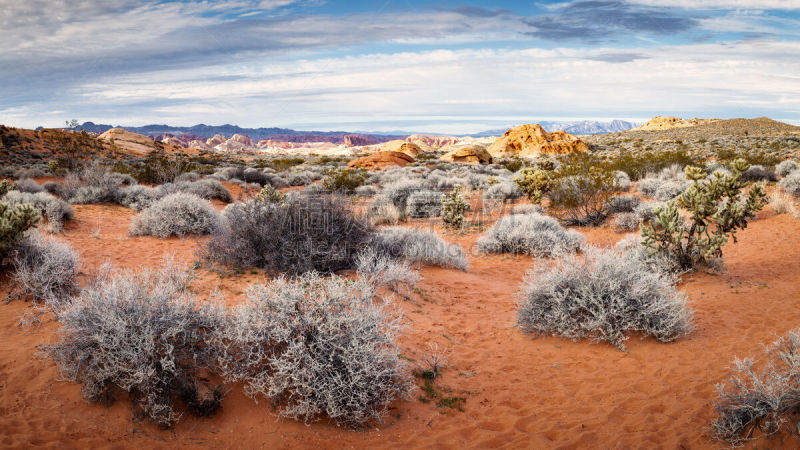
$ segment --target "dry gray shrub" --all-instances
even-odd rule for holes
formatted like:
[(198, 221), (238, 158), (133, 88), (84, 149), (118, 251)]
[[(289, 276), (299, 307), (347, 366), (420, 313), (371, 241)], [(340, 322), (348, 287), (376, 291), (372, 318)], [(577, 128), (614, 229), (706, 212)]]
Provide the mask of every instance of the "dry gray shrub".
[(632, 213), (628, 212), (624, 212), (622, 213), (616, 214), (613, 220), (613, 227), (616, 231), (620, 232), (624, 232), (635, 231), (638, 229), (640, 222), (638, 218)]
[(796, 197), (800, 198), (800, 170), (795, 170), (797, 171), (792, 172), (784, 177), (778, 182), (778, 186), (788, 193)]
[(733, 363), (734, 374), (725, 382), (717, 385), (718, 398), (714, 405), (717, 417), (712, 423), (714, 438), (736, 446), (755, 438), (755, 433), (759, 431), (765, 435), (771, 435), (784, 431), (791, 435), (798, 436), (797, 415), (800, 410), (800, 328), (788, 333), (786, 337), (780, 338), (767, 348), (765, 359), (758, 362), (751, 359), (735, 359)]
[(373, 245), (377, 250), (396, 258), (401, 258), (411, 263), (417, 263), (457, 269), (464, 271), (468, 270), (468, 264), (464, 250), (457, 244), (448, 243), (439, 237), (435, 232), (401, 227), (387, 227), (378, 232)]
[(372, 248), (368, 248), (359, 253), (356, 264), (356, 268), (358, 275), (372, 285), (378, 287), (384, 287), (406, 299), (411, 299), (411, 294), (414, 288), (421, 278), (420, 273), (416, 270), (412, 269), (408, 263), (391, 258), (389, 255), (383, 254)]
[(629, 213), (634, 211), (634, 209), (642, 202), (639, 198), (632, 195), (623, 195), (619, 196), (615, 196), (610, 198), (608, 202), (608, 211), (611, 213), (620, 213), (625, 212)]
[(510, 213), (513, 214), (544, 214), (544, 209), (541, 205), (531, 204), (523, 204), (521, 205), (516, 205), (511, 208)]
[(655, 219), (654, 209), (660, 207), (664, 207), (666, 203), (655, 201), (646, 201), (641, 203), (635, 207), (633, 212), (636, 217), (639, 221), (643, 221), (647, 222)]
[(484, 200), (500, 200), (504, 201), (511, 200), (516, 200), (522, 196), (522, 192), (520, 191), (515, 183), (504, 180), (490, 186), (484, 191), (483, 196)]
[(527, 254), (539, 258), (544, 258), (578, 251), (586, 238), (580, 233), (574, 230), (567, 230), (559, 224), (557, 220), (551, 217), (535, 213), (527, 214), (514, 214), (501, 217), (477, 242), (478, 248), (482, 253), (500, 253)]
[(412, 386), (395, 340), (403, 328), (401, 315), (386, 302), (376, 298), (375, 286), (363, 280), (349, 280), (336, 276), (325, 278), (311, 271), (296, 279), (278, 278), (264, 285), (252, 286), (248, 292), (246, 301), (232, 310), (229, 326), (220, 328), (216, 334), (220, 351), (219, 364), (227, 381), (244, 382), (246, 395), (255, 398), (266, 397), (276, 405), (280, 416), (309, 422), (324, 415), (339, 425), (358, 426), (382, 419), (392, 401), (407, 395)]
[(657, 270), (641, 259), (641, 253), (601, 249), (590, 247), (585, 250), (583, 255), (568, 255), (558, 260), (550, 267), (543, 265), (528, 273), (519, 296), (518, 326), (533, 334), (552, 335), (573, 339), (590, 338), (597, 342), (604, 341), (623, 349), (627, 333), (636, 332), (654, 337), (663, 342), (670, 342), (690, 332), (692, 315), (686, 304), (686, 297), (676, 289), (674, 275)]
[(162, 198), (133, 218), (130, 228), (130, 235), (135, 236), (150, 235), (163, 238), (174, 236), (181, 237), (188, 234), (212, 234), (221, 232), (225, 225), (222, 216), (211, 206), (209, 202), (193, 194), (185, 193), (175, 193)]
[(356, 254), (368, 245), (374, 230), (363, 217), (354, 213), (344, 199), (326, 196), (314, 197), (287, 194), (281, 202), (275, 203), (255, 199), (243, 204), (230, 205), (224, 211), (228, 225), (224, 232), (215, 236), (208, 243), (204, 251), (206, 261), (237, 267), (261, 267), (273, 273), (285, 272), (296, 274), (311, 271), (327, 273), (339, 270), (355, 268)]
[(796, 161), (792, 160), (785, 160), (776, 165), (775, 169), (775, 173), (780, 177), (784, 177), (797, 170), (800, 169), (800, 165)]
[(442, 193), (426, 189), (412, 192), (407, 199), (407, 211), (409, 217), (416, 218), (424, 218), (437, 217), (442, 214)]
[(36, 232), (31, 232), (11, 251), (11, 262), (14, 268), (12, 279), (16, 286), (15, 288), (21, 295), (43, 302), (56, 309), (69, 302), (72, 296), (80, 290), (76, 279), (79, 272), (78, 258), (77, 254), (69, 244), (59, 242), (53, 239), (44, 237)]
[(22, 192), (29, 193), (34, 193), (43, 192), (45, 189), (34, 180), (30, 178), (24, 178), (16, 181), (16, 186), (17, 190)]
[(221, 321), (218, 307), (206, 302), (198, 302), (187, 292), (188, 274), (166, 263), (164, 268), (157, 272), (149, 271), (137, 272), (123, 271), (112, 273), (108, 271), (83, 290), (67, 308), (60, 312), (59, 341), (42, 349), (45, 355), (54, 360), (65, 380), (83, 384), (83, 396), (89, 402), (112, 403), (119, 392), (127, 392), (133, 402), (145, 415), (158, 424), (170, 427), (181, 415), (174, 408), (175, 401), (180, 400), (196, 415), (209, 415), (218, 408), (224, 394), (220, 385), (210, 386), (204, 379), (212, 375), (216, 354), (210, 344), (210, 330), (216, 329)]

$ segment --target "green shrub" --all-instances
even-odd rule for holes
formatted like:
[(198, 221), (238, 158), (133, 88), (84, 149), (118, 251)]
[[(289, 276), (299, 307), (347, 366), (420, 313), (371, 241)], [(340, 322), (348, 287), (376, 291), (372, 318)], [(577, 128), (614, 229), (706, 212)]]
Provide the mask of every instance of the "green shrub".
[(6, 202), (0, 202), (0, 262), (5, 257), (9, 250), (15, 246), (23, 236), (25, 231), (37, 225), (41, 218), (40, 212), (31, 204), (20, 204), (12, 205)]
[(306, 161), (302, 158), (296, 158), (277, 158), (270, 161), (267, 164), (271, 167), (277, 172), (283, 171), (297, 165), (303, 164)]
[(283, 198), (283, 194), (277, 189), (268, 184), (257, 194), (256, 199), (263, 202), (272, 203), (280, 203)]
[[(722, 246), (731, 238), (736, 242), (736, 230), (746, 228), (748, 222), (766, 203), (766, 195), (762, 186), (758, 184), (752, 184), (746, 197), (742, 190), (749, 185), (742, 180), (741, 174), (750, 167), (742, 158), (734, 162), (732, 174), (716, 173), (707, 179), (702, 169), (692, 166), (687, 167), (685, 171), (687, 178), (693, 181), (693, 185), (677, 198), (654, 210), (655, 217), (650, 224), (642, 228), (643, 246), (672, 258), (684, 269), (689, 269), (701, 263), (709, 263), (715, 258), (722, 257)], [(687, 209), (690, 215), (688, 220), (681, 219), (679, 207)]]
[[(140, 182), (158, 184), (169, 182), (173, 182), (180, 174), (196, 170), (196, 165), (190, 161), (185, 155), (177, 154), (171, 156), (166, 154), (163, 150), (158, 149), (150, 152), (145, 158), (135, 163), (126, 171)], [(125, 173), (123, 167), (115, 166), (115, 170), (123, 170), (121, 173)]]
[(0, 198), (1, 198), (6, 194), (11, 191), (17, 189), (16, 185), (13, 181), (7, 180), (4, 180), (0, 181)]
[(550, 171), (532, 168), (525, 168), (519, 171), (519, 176), (514, 178), (513, 180), (521, 191), (535, 204), (540, 204), (543, 198), (550, 190), (554, 182), (552, 172)]
[(329, 192), (335, 192), (348, 194), (353, 193), (356, 189), (364, 184), (368, 176), (367, 171), (363, 169), (343, 168), (341, 169), (335, 169), (326, 171), (327, 177), (322, 180), (323, 187)]
[(442, 197), (442, 215), (445, 226), (456, 229), (461, 228), (465, 219), (464, 212), (468, 209), (469, 205), (461, 193), (461, 185), (456, 185), (450, 194), (444, 195)]

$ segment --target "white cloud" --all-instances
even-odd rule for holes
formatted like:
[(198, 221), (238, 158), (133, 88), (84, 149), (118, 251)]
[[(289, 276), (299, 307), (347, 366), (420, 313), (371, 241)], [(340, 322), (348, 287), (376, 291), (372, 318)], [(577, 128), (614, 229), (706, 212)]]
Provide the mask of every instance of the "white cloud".
[(656, 7), (675, 7), (687, 9), (707, 10), (716, 9), (732, 10), (737, 9), (766, 10), (770, 9), (783, 10), (795, 10), (800, 9), (800, 1), (796, 0), (626, 0), (630, 3)]

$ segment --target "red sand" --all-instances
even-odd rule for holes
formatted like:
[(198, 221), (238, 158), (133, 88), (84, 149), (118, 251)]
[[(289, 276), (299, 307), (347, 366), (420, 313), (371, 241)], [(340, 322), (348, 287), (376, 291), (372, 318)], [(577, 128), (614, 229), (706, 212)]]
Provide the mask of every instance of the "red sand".
[[(695, 314), (696, 331), (671, 345), (632, 336), (626, 353), (605, 344), (532, 337), (515, 328), (516, 296), (523, 274), (537, 262), (527, 257), (489, 256), (471, 257), (469, 273), (438, 268), (423, 268), (425, 301), (399, 303), (411, 328), (401, 342), (404, 354), (417, 359), (432, 341), (450, 351), (449, 366), (436, 383), (467, 399), (462, 412), (418, 401), (421, 391), (415, 392), (413, 401), (395, 402), (384, 424), (364, 432), (341, 429), (324, 422), (305, 424), (276, 418), (265, 402), (256, 404), (235, 385), (218, 415), (205, 419), (186, 416), (171, 430), (162, 430), (152, 424), (133, 420), (129, 401), (121, 399), (109, 408), (83, 401), (79, 385), (59, 381), (53, 362), (37, 358), (37, 346), (52, 339), (56, 325), (51, 322), (26, 330), (16, 326), (19, 315), (30, 309), (30, 304), (18, 301), (3, 305), (0, 324), (0, 447), (48, 446), (62, 448), (111, 447), (168, 448), (179, 446), (231, 448), (319, 447), (534, 448), (718, 448), (724, 446), (709, 440), (709, 424), (713, 417), (714, 385), (727, 377), (732, 358), (762, 355), (764, 344), (800, 325), (800, 241), (800, 219), (764, 213), (739, 235), (741, 243), (725, 246), (726, 272), (716, 275), (697, 273), (686, 275), (681, 287), (688, 295)], [(76, 222), (68, 223), (63, 238), (79, 251), (86, 272), (107, 261), (119, 267), (156, 267), (164, 254), (174, 253), (177, 259), (191, 264), (201, 239), (129, 238), (126, 232), (133, 212), (118, 206), (76, 206)], [(202, 297), (219, 285), (231, 304), (239, 300), (247, 283), (264, 279), (261, 273), (223, 277), (200, 268), (194, 288)], [(623, 236), (606, 228), (582, 230), (593, 244), (609, 245)], [(477, 229), (465, 235), (443, 234), (446, 239), (469, 247), (481, 233)], [(754, 445), (797, 448), (797, 441), (759, 440)]]

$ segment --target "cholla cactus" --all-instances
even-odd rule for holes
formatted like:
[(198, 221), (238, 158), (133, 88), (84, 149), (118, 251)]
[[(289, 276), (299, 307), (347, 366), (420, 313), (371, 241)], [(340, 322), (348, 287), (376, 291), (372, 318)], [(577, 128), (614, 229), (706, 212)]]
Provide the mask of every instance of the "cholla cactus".
[[(766, 203), (766, 195), (762, 185), (756, 184), (751, 186), (746, 196), (742, 191), (749, 184), (741, 180), (741, 174), (748, 169), (748, 164), (741, 158), (733, 163), (733, 170), (731, 174), (717, 173), (707, 179), (703, 170), (697, 167), (687, 166), (685, 170), (686, 178), (693, 181), (693, 185), (677, 198), (654, 210), (655, 218), (648, 226), (642, 228), (643, 240), (642, 244), (646, 247), (674, 258), (685, 269), (689, 269), (701, 263), (707, 263), (714, 259), (722, 256), (722, 246), (731, 238), (736, 242), (736, 230), (746, 228), (748, 222)], [(687, 210), (689, 214), (687, 221), (681, 218), (679, 207)]]
[(469, 206), (461, 192), (461, 185), (456, 185), (449, 195), (442, 194), (442, 214), (444, 223), (447, 227), (457, 229), (462, 228), (465, 217), (464, 218), (464, 213), (468, 208)]
[(535, 204), (540, 204), (544, 195), (548, 193), (552, 187), (554, 181), (551, 171), (531, 168), (526, 168), (519, 171), (520, 175), (513, 180), (518, 186), (521, 191)]
[(1, 198), (10, 191), (15, 190), (16, 190), (16, 186), (14, 182), (12, 181), (7, 180), (3, 180), (1, 181), (0, 182), (0, 198)]
[(23, 235), (25, 231), (37, 225), (41, 218), (40, 212), (31, 204), (17, 204), (13, 206), (6, 202), (0, 202), (0, 259), (2, 259), (9, 249), (15, 245)]
[(279, 203), (283, 198), (283, 194), (272, 186), (268, 184), (257, 194), (256, 199), (259, 201), (270, 203)]

